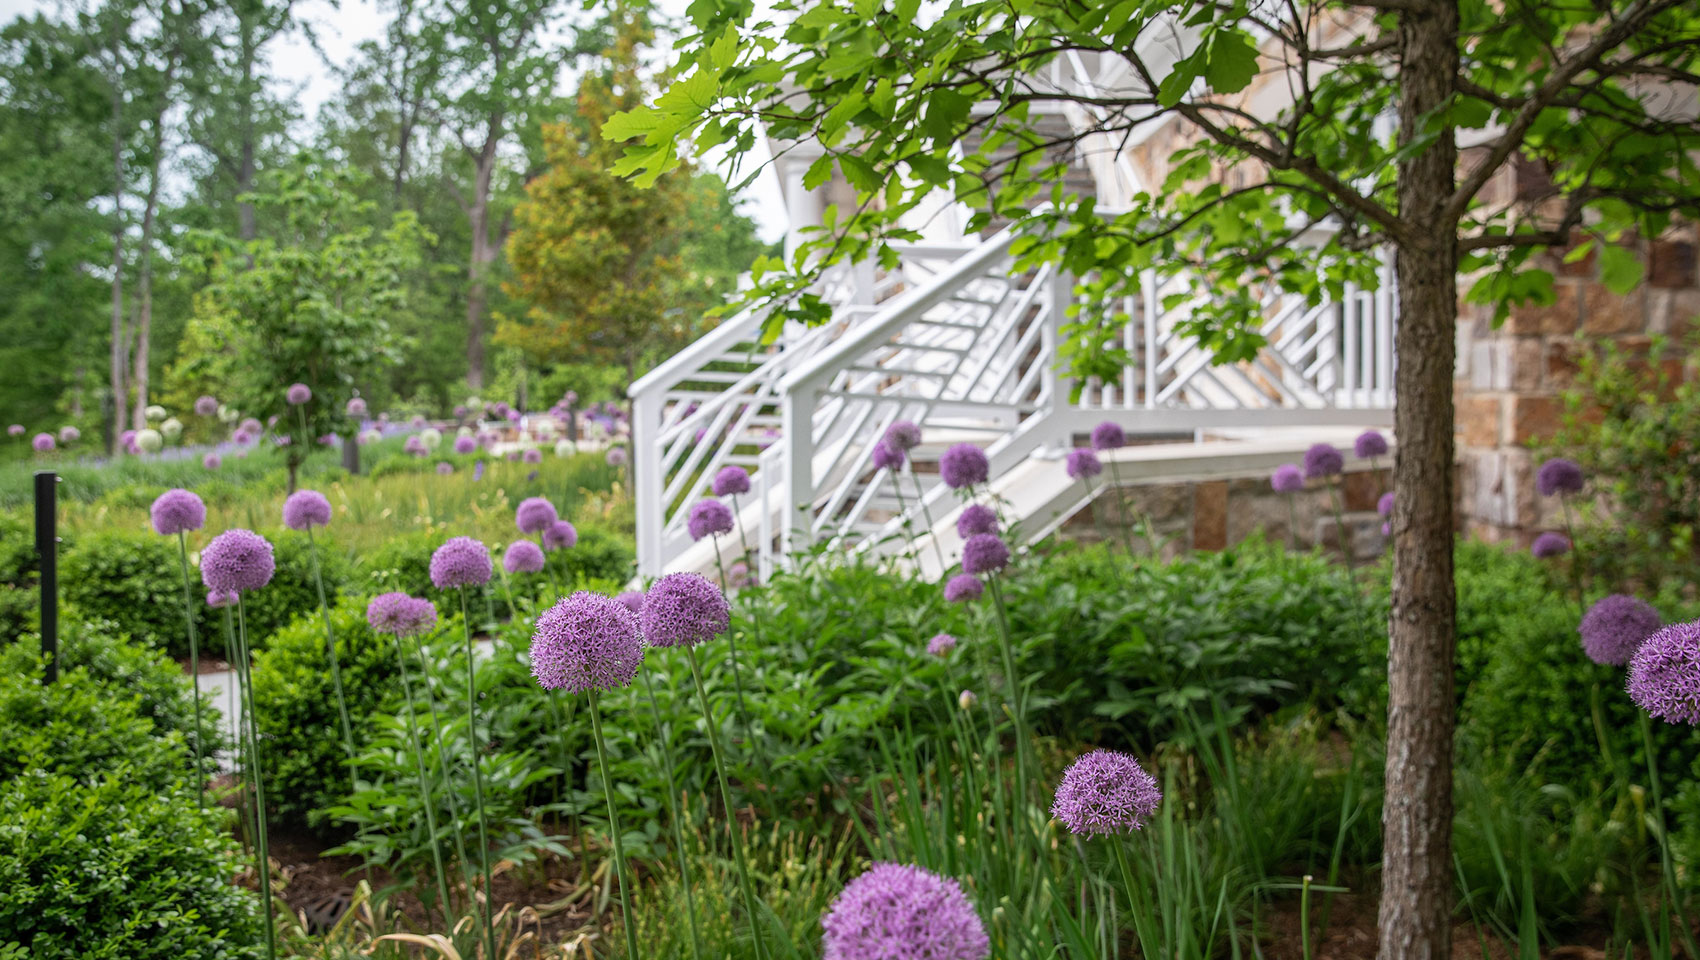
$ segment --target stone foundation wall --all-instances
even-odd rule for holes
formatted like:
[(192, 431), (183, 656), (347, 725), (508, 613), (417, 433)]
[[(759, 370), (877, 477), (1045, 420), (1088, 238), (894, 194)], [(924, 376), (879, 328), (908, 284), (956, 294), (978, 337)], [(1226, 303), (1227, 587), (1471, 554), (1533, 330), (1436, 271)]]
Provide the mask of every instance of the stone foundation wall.
[[(1162, 554), (1168, 559), (1190, 550), (1220, 550), (1243, 541), (1261, 531), (1270, 541), (1295, 543), (1302, 550), (1319, 545), (1338, 554), (1340, 539), (1329, 486), (1313, 481), (1293, 496), (1291, 516), (1287, 496), (1271, 490), (1268, 474), (1235, 478), (1133, 485), (1107, 490), (1058, 530), (1060, 537), (1085, 542), (1121, 538), (1124, 519), (1148, 518), (1164, 544)], [(1374, 473), (1362, 462), (1348, 462), (1348, 470), (1338, 487), (1343, 493), (1342, 509), (1353, 563), (1369, 562), (1380, 556), (1388, 546), (1375, 505), (1390, 483), (1391, 461), (1383, 461)], [(1148, 546), (1135, 537), (1135, 550), (1145, 550)]]

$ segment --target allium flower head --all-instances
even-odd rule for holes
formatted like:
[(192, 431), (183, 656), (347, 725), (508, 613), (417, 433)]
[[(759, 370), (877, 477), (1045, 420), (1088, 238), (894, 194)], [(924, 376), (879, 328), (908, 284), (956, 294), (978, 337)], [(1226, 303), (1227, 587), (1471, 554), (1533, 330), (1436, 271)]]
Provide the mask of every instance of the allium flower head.
[(492, 560), (489, 551), (481, 542), (465, 536), (457, 536), (449, 539), (433, 553), (429, 566), (431, 581), (439, 589), (482, 585), (488, 582), (493, 572)]
[(438, 615), (435, 606), (429, 600), (413, 597), (401, 592), (388, 592), (373, 598), (367, 606), (367, 621), (374, 632), (405, 636), (427, 632), (436, 625)]
[(643, 599), (640, 622), (645, 642), (654, 647), (692, 646), (708, 641), (728, 630), (730, 625), (730, 605), (720, 588), (706, 578), (694, 573), (675, 573), (665, 575), (654, 582)]
[(1626, 594), (1612, 594), (1600, 599), (1584, 615), (1578, 627), (1584, 651), (1591, 660), (1601, 665), (1620, 666), (1626, 663), (1643, 642), (1661, 627), (1662, 617), (1652, 606), (1637, 598)]
[(1544, 559), (1559, 556), (1569, 551), (1571, 547), (1570, 541), (1564, 535), (1549, 531), (1542, 533), (1536, 537), (1531, 547), (1531, 553), (1535, 558)]
[(21, 437), (26, 431), (25, 427), (21, 424), (11, 424), (7, 429), (9, 437)]
[(1318, 443), (1308, 448), (1303, 457), (1304, 473), (1305, 478), (1324, 478), (1342, 474), (1344, 466), (1344, 458), (1340, 451), (1330, 444)]
[(211, 417), (217, 413), (219, 405), (217, 399), (209, 395), (202, 395), (195, 402), (193, 408), (196, 414), (203, 417)]
[(1354, 455), (1359, 458), (1369, 458), (1382, 456), (1388, 453), (1389, 446), (1385, 437), (1380, 431), (1369, 429), (1357, 436), (1354, 441)]
[(1286, 493), (1292, 493), (1303, 489), (1305, 481), (1304, 476), (1299, 467), (1293, 464), (1282, 464), (1272, 473), (1270, 481), (1272, 489), (1277, 492)]
[(1395, 502), (1395, 496), (1393, 492), (1389, 491), (1380, 497), (1377, 504), (1377, 511), (1379, 515), (1385, 518), (1390, 517), (1393, 513)]
[(477, 447), (477, 442), (472, 436), (460, 436), (455, 439), (453, 446), (454, 451), (458, 454), (469, 454), (475, 451)]
[(980, 917), (956, 880), (939, 876), (917, 866), (879, 863), (849, 883), (823, 917), (823, 960), (983, 960), (990, 956), (990, 942)]
[(150, 506), (150, 519), (156, 532), (165, 535), (173, 535), (200, 529), (204, 524), (206, 517), (206, 507), (201, 498), (190, 491), (178, 488), (165, 491)]
[(435, 470), (438, 475), (452, 475), (454, 471), (453, 465), (446, 461), (441, 461), (436, 464)]
[(543, 548), (550, 551), (575, 547), (578, 541), (578, 535), (573, 524), (566, 520), (560, 519), (551, 524), (542, 531)]
[(35, 451), (44, 453), (54, 450), (56, 446), (56, 441), (52, 434), (43, 432), (35, 435), (32, 439), (32, 446)]
[(521, 458), (523, 462), (530, 464), (537, 464), (541, 462), (542, 458), (542, 454), (540, 449), (533, 447), (528, 447), (523, 452)]
[(80, 439), (80, 430), (74, 426), (68, 425), (61, 428), (59, 432), (59, 438), (60, 442), (68, 444), (76, 441)]
[(351, 418), (360, 419), (367, 417), (369, 410), (367, 402), (364, 398), (356, 396), (347, 401), (345, 408), (346, 415)]
[(976, 576), (968, 573), (962, 573), (952, 576), (946, 583), (944, 589), (944, 595), (947, 602), (958, 603), (979, 599), (983, 595), (984, 585)]
[(970, 504), (961, 511), (956, 522), (956, 528), (960, 537), (965, 540), (979, 534), (997, 534), (999, 527), (997, 515), (992, 508), (982, 504)]
[(314, 490), (302, 489), (292, 494), (285, 500), (282, 511), (284, 525), (292, 530), (305, 531), (315, 527), (327, 526), (331, 519), (332, 513), (331, 505), (324, 495)]
[(625, 447), (621, 446), (610, 447), (605, 455), (605, 461), (607, 465), (616, 467), (623, 466), (627, 461), (627, 455)]
[(1008, 548), (996, 534), (977, 534), (964, 541), (962, 566), (965, 573), (973, 575), (995, 572), (1003, 569), (1008, 563), (1010, 556)]
[(920, 427), (912, 421), (899, 420), (893, 422), (886, 430), (882, 438), (886, 442), (905, 452), (911, 450), (920, 444), (922, 440), (922, 432)]
[(1120, 752), (1098, 749), (1082, 755), (1065, 772), (1056, 792), (1051, 813), (1076, 835), (1109, 835), (1130, 832), (1140, 828), (1155, 811), (1162, 797), (1155, 779), (1141, 767), (1136, 758)]
[(1583, 488), (1585, 480), (1582, 468), (1573, 460), (1566, 458), (1551, 458), (1542, 463), (1536, 472), (1536, 490), (1543, 496), (1570, 493), (1579, 493)]
[(440, 445), (443, 438), (441, 432), (431, 427), (425, 427), (418, 435), (421, 442), (427, 450), (434, 450)]
[(1654, 633), (1641, 644), (1629, 661), (1627, 688), (1630, 697), (1651, 716), (1672, 723), (1700, 724), (1700, 621), (1669, 625)]
[(269, 583), (275, 571), (274, 547), (262, 536), (246, 529), (234, 528), (217, 535), (201, 552), (201, 573), (204, 585), (212, 590), (233, 593), (258, 589)]
[(311, 400), (312, 392), (310, 388), (303, 383), (295, 383), (286, 389), (286, 401), (293, 406), (299, 406), (305, 404)]
[(741, 466), (730, 465), (721, 469), (715, 476), (712, 487), (714, 495), (718, 497), (745, 494), (749, 492), (751, 487), (749, 474)]
[(1090, 442), (1093, 450), (1102, 451), (1120, 448), (1126, 444), (1126, 437), (1125, 432), (1121, 426), (1111, 421), (1103, 421), (1092, 430)]
[(166, 410), (162, 405), (154, 404), (145, 407), (144, 412), (145, 418), (150, 421), (155, 421), (163, 419), (166, 415)]
[(520, 532), (530, 534), (542, 532), (559, 519), (557, 511), (553, 504), (544, 497), (531, 497), (522, 501), (516, 510), (515, 521)]
[(733, 518), (730, 510), (723, 502), (713, 499), (704, 499), (693, 505), (690, 510), (687, 525), (688, 531), (693, 540), (700, 540), (706, 536), (729, 533), (734, 529)]
[(939, 633), (929, 639), (926, 649), (929, 655), (942, 658), (947, 656), (957, 647), (958, 639), (947, 633)]
[(616, 595), (615, 600), (625, 606), (635, 615), (641, 614), (645, 601), (645, 594), (640, 591), (626, 591)]
[(612, 599), (586, 591), (579, 591), (555, 604), (538, 618), (531, 646), (532, 674), (543, 688), (577, 693), (613, 689), (629, 685), (643, 661), (643, 644), (636, 617), (624, 605)]
[(959, 443), (946, 450), (939, 462), (941, 476), (945, 483), (955, 490), (986, 482), (989, 474), (989, 465), (985, 452), (973, 444)]
[(206, 597), (206, 602), (209, 607), (216, 608), (221, 608), (235, 605), (238, 599), (238, 594), (230, 591), (208, 590)]
[(135, 439), (135, 446), (144, 453), (156, 453), (162, 448), (164, 439), (162, 434), (158, 430), (147, 428), (138, 432)]
[(511, 574), (540, 572), (544, 567), (545, 559), (542, 549), (533, 540), (515, 540), (506, 548), (503, 558), (504, 571)]
[(417, 457), (427, 456), (428, 452), (423, 442), (418, 435), (410, 435), (404, 440), (403, 451)]
[(222, 464), (222, 459), (219, 454), (210, 452), (203, 457), (202, 463), (204, 468), (208, 470), (216, 470), (220, 468)]
[(880, 440), (873, 445), (871, 456), (871, 461), (875, 469), (888, 469), (894, 471), (899, 470), (904, 464), (906, 457), (903, 449), (886, 440)]
[(1068, 476), (1072, 479), (1080, 479), (1093, 477), (1099, 475), (1102, 471), (1103, 467), (1095, 452), (1089, 448), (1076, 448), (1069, 451), (1066, 458), (1066, 469)]
[(238, 428), (251, 436), (257, 435), (263, 431), (264, 427), (257, 418), (249, 417), (244, 419), (239, 423)]

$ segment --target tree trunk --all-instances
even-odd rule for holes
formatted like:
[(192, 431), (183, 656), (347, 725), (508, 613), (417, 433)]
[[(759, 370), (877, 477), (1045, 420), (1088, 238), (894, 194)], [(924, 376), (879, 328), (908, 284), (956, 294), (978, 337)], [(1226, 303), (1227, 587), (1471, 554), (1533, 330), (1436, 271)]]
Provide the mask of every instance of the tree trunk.
[[(260, 44), (255, 35), (261, 27), (245, 16), (240, 24), (241, 65), (240, 138), (236, 185), (238, 198), (252, 191), (254, 181), (256, 160), (255, 133), (255, 99), (258, 95), (254, 80), (254, 70)], [(245, 243), (257, 238), (257, 221), (255, 207), (251, 202), (238, 201), (239, 237)]]
[(486, 309), (488, 268), (494, 261), (499, 248), (493, 242), (489, 229), (490, 199), (494, 172), (498, 161), (497, 151), (502, 137), (503, 117), (498, 113), (490, 118), (484, 143), (474, 160), (474, 180), (468, 206), (471, 243), (466, 321), (467, 337), (468, 384), (473, 391), (481, 390), (485, 382), (484, 314)]
[[(164, 111), (163, 106), (153, 119), (151, 169), (142, 225), (137, 292), (138, 303), (135, 336), (136, 345), (133, 372), (135, 399), (132, 422), (133, 429), (142, 430), (146, 425), (145, 410), (148, 404), (151, 322), (151, 257), (158, 205), (160, 173), (162, 166)], [(172, 74), (169, 69), (166, 75), (168, 85)]]
[[(1449, 131), (1425, 150), (1400, 162), (1396, 187), (1401, 221), (1409, 228), (1396, 253), (1399, 313), (1396, 341), (1396, 437), (1393, 586), (1389, 630), (1389, 711), (1383, 823), (1384, 853), (1379, 924), (1380, 960), (1446, 960), (1451, 956), (1452, 870), (1451, 854), (1455, 620), (1453, 490), (1457, 224), (1445, 221), (1443, 209), (1454, 188), (1457, 150)], [(1399, 17), (1400, 144), (1410, 143), (1418, 134), (1425, 117), (1448, 102), (1458, 66), (1456, 0), (1427, 0)]]
[(125, 189), (123, 162), (123, 96), (119, 65), (119, 50), (115, 42), (111, 98), (113, 189), (114, 205), (112, 235), (110, 382), (113, 428), (109, 434), (108, 454), (115, 456), (118, 451), (118, 440), (127, 399), (125, 378), (127, 362), (127, 340), (123, 307), (123, 252), (124, 226), (122, 205)]

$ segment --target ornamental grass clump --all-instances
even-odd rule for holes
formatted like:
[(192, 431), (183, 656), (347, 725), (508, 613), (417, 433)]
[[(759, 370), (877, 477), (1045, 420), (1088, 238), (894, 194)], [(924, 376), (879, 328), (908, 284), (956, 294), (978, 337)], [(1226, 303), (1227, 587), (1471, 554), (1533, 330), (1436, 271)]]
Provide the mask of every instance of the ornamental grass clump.
[(1578, 629), (1584, 651), (1591, 660), (1601, 665), (1620, 666), (1625, 665), (1646, 639), (1659, 629), (1663, 621), (1657, 610), (1644, 601), (1626, 594), (1612, 594), (1598, 600), (1581, 619)]
[(326, 640), (326, 648), (337, 703), (339, 720), (346, 755), (351, 764), (356, 754), (333, 632), (327, 595), (324, 589), (320, 559), (312, 528), (327, 526), (332, 518), (332, 507), (327, 498), (317, 491), (302, 489), (290, 494), (285, 500), (282, 510), (282, 518), (286, 528), (307, 533), (314, 578)]
[(455, 589), (459, 594), (467, 668), (467, 697), (466, 708), (479, 831), (479, 862), (484, 884), (482, 919), (489, 956), (497, 955), (492, 913), (492, 874), (489, 856), (489, 837), (475, 705), (476, 701), (476, 662), (466, 596), (467, 586), (486, 586), (494, 573), (490, 551), (480, 542), (464, 535), (449, 539), (433, 553), (429, 566), (429, 573), (434, 586), (441, 590)]
[[(224, 608), (224, 623), (228, 642), (231, 646), (245, 723), (241, 735), (246, 781), (252, 786), (256, 864), (265, 919), (265, 941), (268, 960), (276, 959), (274, 906), (271, 890), (265, 791), (259, 733), (254, 708), (250, 656), (246, 633), (243, 594), (267, 586), (276, 569), (273, 545), (258, 533), (235, 527), (214, 537), (201, 552), (201, 574), (203, 583), (211, 592), (234, 598), (234, 603)], [(236, 630), (232, 633), (230, 609), (236, 610)]]
[[(718, 722), (709, 699), (695, 647), (725, 633), (730, 643), (730, 606), (721, 590), (701, 575), (690, 573), (673, 573), (657, 579), (645, 596), (638, 620), (644, 640), (651, 648), (684, 648), (705, 722), (727, 821), (743, 903), (752, 931), (757, 958), (767, 958), (765, 939), (761, 931), (761, 916), (734, 813), (737, 808), (732, 797)], [(693, 910), (693, 939), (696, 936)]]
[(849, 883), (822, 918), (824, 960), (987, 960), (992, 947), (983, 922), (958, 882), (913, 865), (878, 863)]
[[(164, 536), (176, 536), (179, 542), (180, 569), (183, 587), (183, 599), (191, 658), (190, 669), (194, 690), (195, 730), (201, 729), (198, 639), (185, 537), (186, 533), (201, 529), (206, 520), (206, 506), (199, 496), (185, 489), (171, 489), (160, 495), (150, 506), (150, 520), (155, 531)], [(204, 807), (207, 776), (201, 752), (201, 736), (193, 737), (194, 757), (199, 801)]]

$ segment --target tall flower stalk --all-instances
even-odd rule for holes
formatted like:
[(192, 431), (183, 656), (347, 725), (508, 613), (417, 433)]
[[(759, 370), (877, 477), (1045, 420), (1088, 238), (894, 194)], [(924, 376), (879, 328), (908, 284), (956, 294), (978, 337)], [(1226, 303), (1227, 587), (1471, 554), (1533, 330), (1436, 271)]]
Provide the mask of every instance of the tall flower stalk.
[(1303, 458), (1305, 479), (1318, 479), (1328, 484), (1331, 503), (1335, 517), (1338, 543), (1343, 557), (1349, 565), (1352, 558), (1350, 539), (1343, 517), (1343, 509), (1338, 487), (1344, 470), (1344, 458), (1341, 452), (1330, 444), (1319, 443), (1308, 448)]
[(1288, 517), (1288, 537), (1289, 549), (1296, 550), (1298, 545), (1297, 538), (1298, 527), (1296, 509), (1296, 494), (1304, 488), (1305, 481), (1303, 474), (1298, 466), (1293, 464), (1282, 464), (1272, 473), (1270, 482), (1273, 490), (1286, 498)]
[(1154, 778), (1141, 767), (1136, 758), (1119, 752), (1099, 749), (1083, 754), (1065, 772), (1054, 795), (1050, 813), (1076, 836), (1105, 838), (1120, 872), (1143, 955), (1151, 957), (1162, 956), (1166, 945), (1157, 940), (1142, 919), (1150, 914), (1126, 855), (1123, 837), (1140, 829), (1161, 803), (1161, 793)]
[(320, 558), (312, 531), (315, 526), (327, 526), (331, 518), (332, 509), (328, 499), (318, 492), (310, 490), (297, 490), (286, 499), (283, 508), (283, 520), (286, 527), (306, 533), (328, 656), (346, 758), (351, 765), (356, 754), (326, 592), (324, 588)]
[(186, 532), (199, 529), (204, 525), (206, 512), (204, 503), (198, 496), (187, 490), (173, 488), (155, 500), (150, 509), (150, 519), (156, 532), (168, 536), (175, 534), (179, 542), (180, 568), (183, 586), (183, 600), (191, 656), (190, 663), (194, 694), (194, 734), (192, 738), (199, 804), (204, 808), (207, 777), (203, 761), (201, 693), (199, 678), (199, 660), (196, 618), (186, 548)]
[[(705, 499), (693, 505), (689, 514), (687, 528), (693, 539), (699, 541), (705, 537), (710, 537), (718, 575), (723, 586), (729, 590), (730, 583), (726, 575), (718, 540), (719, 535), (731, 532), (733, 525), (731, 513), (724, 503), (715, 499)], [(729, 628), (725, 632), (727, 637), (729, 661), (733, 678), (740, 727), (752, 742), (755, 736), (749, 720), (734, 636)]]
[[(1119, 523), (1122, 527), (1124, 543), (1130, 558), (1134, 555), (1132, 538), (1133, 518), (1122, 495), (1123, 484), (1119, 472), (1118, 458), (1110, 456), (1109, 461)], [(1091, 449), (1100, 454), (1107, 454), (1126, 445), (1126, 435), (1120, 425), (1110, 421), (1103, 421), (1096, 426), (1090, 436)], [(1150, 542), (1148, 533), (1148, 546), (1155, 552), (1155, 542)]]

